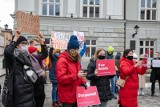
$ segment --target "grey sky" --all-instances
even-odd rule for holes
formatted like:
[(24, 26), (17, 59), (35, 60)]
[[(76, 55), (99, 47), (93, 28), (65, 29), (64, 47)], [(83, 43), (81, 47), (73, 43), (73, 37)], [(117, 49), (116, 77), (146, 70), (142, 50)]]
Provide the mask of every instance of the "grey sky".
[(14, 2), (16, 0), (0, 0), (0, 27), (3, 27), (4, 29), (4, 25), (7, 24), (9, 25), (9, 28), (13, 29), (13, 20), (11, 16), (9, 15), (12, 14), (13, 14), (14, 10), (14, 5), (15, 7)]

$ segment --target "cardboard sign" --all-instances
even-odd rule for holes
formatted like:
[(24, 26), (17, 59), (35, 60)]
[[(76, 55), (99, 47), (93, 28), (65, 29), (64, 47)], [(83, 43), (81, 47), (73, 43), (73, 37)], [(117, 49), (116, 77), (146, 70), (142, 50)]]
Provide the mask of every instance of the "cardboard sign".
[(73, 35), (76, 35), (78, 39), (78, 41), (84, 41), (84, 32), (81, 32), (73, 31)]
[(160, 67), (160, 60), (152, 60), (152, 67)]
[(96, 86), (89, 86), (89, 88), (88, 86), (86, 90), (84, 87), (77, 87), (77, 103), (78, 107), (81, 107), (88, 106), (101, 104), (100, 103), (98, 92)]
[(22, 32), (35, 35), (38, 35), (40, 30), (40, 21), (39, 16), (35, 16), (28, 13), (25, 13), (21, 11), (19, 11), (16, 13), (17, 23), (17, 28), (21, 28)]
[(103, 60), (97, 60), (96, 65), (98, 72), (98, 76), (104, 76), (111, 75), (115, 75), (116, 74), (115, 67), (115, 60), (113, 59), (107, 59)]

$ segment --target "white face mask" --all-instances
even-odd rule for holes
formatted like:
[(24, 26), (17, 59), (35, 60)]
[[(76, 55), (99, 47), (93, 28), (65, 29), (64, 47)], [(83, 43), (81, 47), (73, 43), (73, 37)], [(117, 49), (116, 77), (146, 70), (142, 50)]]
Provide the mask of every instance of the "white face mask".
[(27, 45), (23, 45), (22, 47), (21, 45), (21, 49), (25, 51), (28, 51), (28, 46)]

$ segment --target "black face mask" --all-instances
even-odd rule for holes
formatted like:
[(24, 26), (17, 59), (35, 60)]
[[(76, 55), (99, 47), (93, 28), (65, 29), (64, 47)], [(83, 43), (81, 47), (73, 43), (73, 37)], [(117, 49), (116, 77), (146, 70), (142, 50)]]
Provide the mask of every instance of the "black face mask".
[(132, 60), (133, 60), (133, 56), (127, 56), (127, 59)]
[(105, 56), (100, 55), (99, 54), (98, 59), (105, 59)]

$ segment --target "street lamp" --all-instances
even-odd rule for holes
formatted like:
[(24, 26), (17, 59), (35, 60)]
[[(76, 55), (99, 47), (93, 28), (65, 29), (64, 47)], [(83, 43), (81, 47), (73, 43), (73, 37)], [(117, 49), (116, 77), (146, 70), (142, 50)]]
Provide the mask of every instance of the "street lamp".
[(132, 34), (132, 38), (136, 37), (134, 36), (137, 35), (138, 32), (140, 27), (137, 25), (135, 25), (134, 30), (135, 28), (135, 32), (136, 33)]
[(5, 24), (4, 27), (7, 32), (8, 29), (8, 24)]

